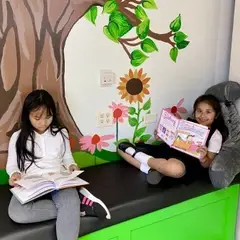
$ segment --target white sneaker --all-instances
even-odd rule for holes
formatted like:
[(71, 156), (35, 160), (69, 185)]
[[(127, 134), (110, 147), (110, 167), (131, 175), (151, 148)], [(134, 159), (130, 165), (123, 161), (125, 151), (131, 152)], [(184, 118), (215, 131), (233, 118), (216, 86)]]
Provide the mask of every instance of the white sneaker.
[[(102, 215), (106, 216), (107, 219), (111, 219), (111, 216), (109, 211), (105, 204), (98, 198), (96, 197), (87, 190), (86, 188), (82, 187), (81, 187), (79, 191), (80, 195), (81, 205), (81, 212), (83, 216), (89, 216), (102, 217)], [(104, 213), (103, 211), (104, 209)]]

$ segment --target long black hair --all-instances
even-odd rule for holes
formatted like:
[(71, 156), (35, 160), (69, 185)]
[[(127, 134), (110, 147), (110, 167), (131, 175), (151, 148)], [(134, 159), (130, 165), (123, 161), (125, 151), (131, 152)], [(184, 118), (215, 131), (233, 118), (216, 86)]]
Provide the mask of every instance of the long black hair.
[[(20, 128), (21, 129), (16, 143), (17, 161), (18, 167), (21, 172), (26, 171), (32, 164), (36, 164), (35, 160), (40, 158), (37, 156), (35, 156), (35, 150), (34, 152), (35, 147), (34, 140), (35, 135), (34, 128), (31, 123), (29, 117), (30, 113), (37, 110), (41, 108), (45, 108), (48, 116), (52, 116), (52, 121), (49, 127), (50, 132), (54, 137), (59, 131), (63, 138), (65, 147), (65, 137), (66, 137), (62, 131), (63, 128), (67, 130), (60, 122), (58, 118), (57, 113), (56, 106), (52, 97), (46, 90), (35, 90), (30, 93), (25, 99), (23, 106), (21, 117)], [(31, 149), (27, 149), (27, 141), (31, 140)], [(25, 170), (25, 161), (29, 162), (28, 166)]]
[[(195, 113), (199, 104), (204, 102), (211, 106), (214, 109), (215, 113), (215, 119), (211, 126), (209, 136), (211, 137), (213, 133), (217, 130), (221, 133), (223, 138), (223, 142), (227, 139), (228, 135), (228, 129), (225, 124), (222, 114), (220, 102), (219, 101), (214, 95), (210, 94), (204, 94), (197, 98), (193, 106), (193, 113), (195, 118)], [(208, 141), (211, 139), (208, 139), (207, 143), (208, 145)]]

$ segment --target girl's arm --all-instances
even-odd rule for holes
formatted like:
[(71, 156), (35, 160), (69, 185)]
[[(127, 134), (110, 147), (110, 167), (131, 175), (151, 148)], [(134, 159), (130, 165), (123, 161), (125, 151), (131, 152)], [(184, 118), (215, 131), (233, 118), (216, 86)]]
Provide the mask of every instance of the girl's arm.
[(207, 151), (205, 157), (204, 157), (200, 159), (200, 164), (201, 162), (202, 167), (207, 168), (209, 167), (217, 154), (215, 153), (214, 153)]
[(18, 167), (17, 161), (16, 144), (18, 138), (19, 132), (16, 132), (11, 136), (8, 148), (8, 156), (7, 160), (6, 169), (7, 172), (10, 177), (15, 173), (21, 173)]
[(199, 152), (200, 152), (202, 156), (200, 160), (201, 165), (205, 168), (208, 168), (211, 164), (215, 157), (219, 152), (221, 148), (223, 139), (221, 134), (217, 129), (212, 136), (209, 142), (208, 147), (209, 148), (203, 147), (199, 148)]

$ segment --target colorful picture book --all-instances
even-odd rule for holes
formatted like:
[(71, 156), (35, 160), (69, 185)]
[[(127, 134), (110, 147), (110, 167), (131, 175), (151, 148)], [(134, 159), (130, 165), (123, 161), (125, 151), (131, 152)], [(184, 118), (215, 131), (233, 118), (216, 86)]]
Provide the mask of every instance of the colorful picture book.
[(159, 137), (171, 147), (185, 153), (197, 158), (200, 158), (200, 154), (198, 151), (199, 146), (205, 146), (209, 131), (208, 127), (198, 124), (188, 120), (180, 119), (173, 115), (172, 113), (165, 109), (163, 109), (160, 117), (157, 129), (158, 135)]
[(71, 174), (66, 171), (67, 172), (63, 172), (51, 174), (47, 174), (42, 176), (32, 175), (23, 178), (15, 182), (19, 185), (18, 186), (10, 189), (10, 190), (17, 199), (23, 204), (24, 204), (38, 198), (51, 192), (57, 190), (67, 188), (75, 187), (84, 186), (88, 184), (89, 183), (85, 181), (78, 177), (83, 171), (75, 171), (71, 173)]

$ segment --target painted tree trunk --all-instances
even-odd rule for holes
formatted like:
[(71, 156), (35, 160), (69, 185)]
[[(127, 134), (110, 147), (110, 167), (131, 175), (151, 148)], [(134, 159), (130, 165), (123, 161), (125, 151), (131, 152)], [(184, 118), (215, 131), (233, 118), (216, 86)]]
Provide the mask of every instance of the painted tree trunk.
[(67, 126), (70, 132), (70, 136), (73, 140), (72, 150), (75, 151), (79, 150), (79, 137), (82, 135), (73, 118), (68, 108), (65, 97), (64, 81), (64, 47), (66, 39), (73, 25), (83, 16), (90, 6), (99, 3), (94, 0), (1, 0), (0, 5), (0, 98), (1, 102), (0, 107), (0, 168), (4, 167), (6, 162), (8, 143), (11, 135), (18, 127), (23, 101), (27, 94), (33, 90), (38, 89), (45, 89), (50, 92), (54, 98), (63, 124)]

